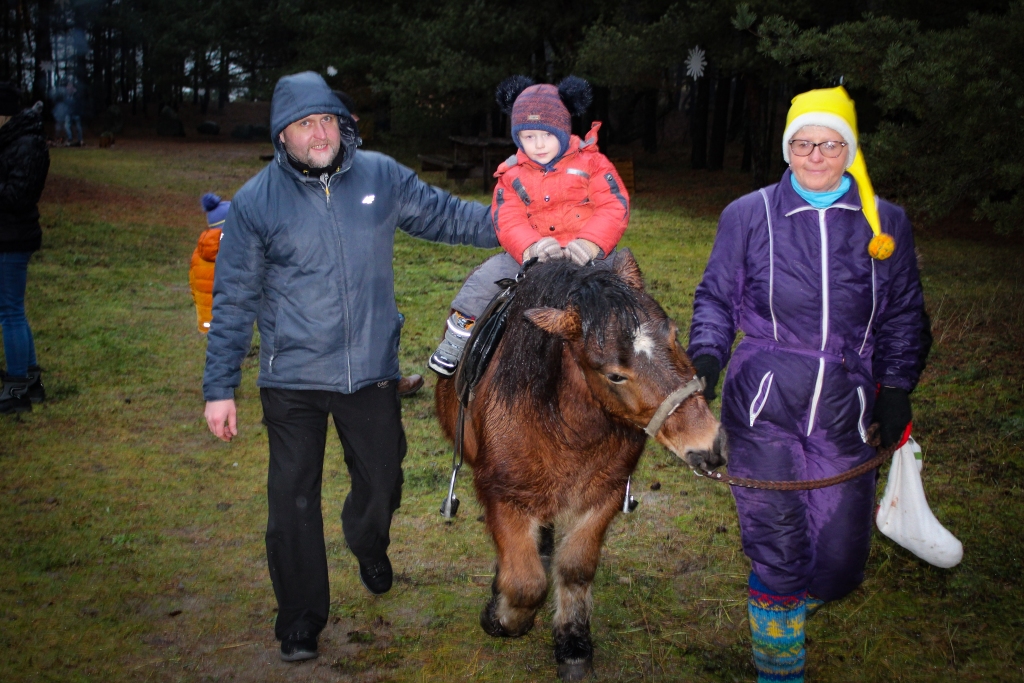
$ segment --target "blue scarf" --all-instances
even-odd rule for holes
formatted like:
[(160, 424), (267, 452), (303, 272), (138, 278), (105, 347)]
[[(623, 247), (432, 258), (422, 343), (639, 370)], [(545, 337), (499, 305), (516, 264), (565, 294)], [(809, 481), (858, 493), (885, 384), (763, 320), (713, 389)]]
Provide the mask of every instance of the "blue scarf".
[(806, 201), (813, 207), (817, 209), (822, 209), (830, 207), (833, 204), (849, 190), (851, 186), (851, 178), (844, 174), (838, 189), (833, 191), (819, 192), (813, 192), (802, 187), (798, 182), (794, 174), (791, 174), (791, 183), (794, 190)]

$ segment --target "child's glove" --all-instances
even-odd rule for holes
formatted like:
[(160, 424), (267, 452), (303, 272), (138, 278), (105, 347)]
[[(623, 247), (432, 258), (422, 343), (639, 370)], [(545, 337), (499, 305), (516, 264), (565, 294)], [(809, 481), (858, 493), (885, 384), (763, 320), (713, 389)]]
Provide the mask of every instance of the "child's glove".
[(558, 241), (552, 237), (544, 237), (528, 247), (523, 254), (523, 262), (527, 261), (536, 256), (539, 262), (544, 262), (563, 258), (564, 256), (562, 249)]
[(592, 260), (599, 257), (602, 251), (598, 245), (586, 239), (578, 238), (571, 241), (564, 249), (567, 256), (575, 263), (581, 266), (586, 264)]

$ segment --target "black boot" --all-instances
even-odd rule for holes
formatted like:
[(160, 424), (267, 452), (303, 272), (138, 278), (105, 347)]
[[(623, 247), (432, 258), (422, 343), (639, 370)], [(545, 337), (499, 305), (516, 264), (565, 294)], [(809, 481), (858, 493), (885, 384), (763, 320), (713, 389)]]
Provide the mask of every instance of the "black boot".
[(32, 404), (44, 402), (46, 397), (44, 387), (41, 381), (42, 368), (38, 365), (33, 365), (28, 367), (28, 377), (32, 381), (28, 388), (28, 396)]
[(16, 378), (2, 373), (3, 388), (0, 397), (0, 414), (7, 414), (32, 411), (31, 401), (28, 395), (29, 387), (32, 380), (28, 377)]

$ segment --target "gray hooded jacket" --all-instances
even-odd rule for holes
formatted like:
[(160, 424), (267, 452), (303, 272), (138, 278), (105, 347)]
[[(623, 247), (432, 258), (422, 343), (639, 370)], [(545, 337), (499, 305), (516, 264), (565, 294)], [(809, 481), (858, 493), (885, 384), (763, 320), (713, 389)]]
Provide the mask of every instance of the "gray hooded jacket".
[(355, 131), (348, 112), (319, 75), (310, 71), (282, 78), (277, 84), (271, 106), (272, 139), (277, 151), (275, 159), (235, 194), (226, 222), (215, 271), (213, 318), (209, 334), (203, 388), (206, 401), (232, 398), (241, 378), (240, 366), (250, 347), (253, 320), (257, 320), (261, 336), (259, 386), (292, 389), (312, 389), (352, 393), (372, 383), (399, 378), (398, 347), (401, 324), (394, 293), (393, 253), (395, 228), (430, 241), (490, 248), (499, 246), (487, 206), (461, 200), (422, 182), (414, 172), (385, 155), (357, 150), (358, 137), (342, 133), (345, 152), (340, 168), (319, 178), (306, 176), (290, 165), (278, 134), (289, 124), (314, 113), (336, 114)]

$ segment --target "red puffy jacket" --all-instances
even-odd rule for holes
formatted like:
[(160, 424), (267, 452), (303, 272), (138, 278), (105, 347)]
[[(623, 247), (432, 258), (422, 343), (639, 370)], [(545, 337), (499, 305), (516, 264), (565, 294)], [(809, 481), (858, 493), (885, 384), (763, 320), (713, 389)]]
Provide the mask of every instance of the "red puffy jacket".
[(492, 203), (492, 217), (499, 241), (506, 251), (521, 264), (525, 249), (543, 237), (554, 237), (563, 247), (577, 237), (596, 243), (606, 255), (613, 250), (627, 227), (629, 218), (629, 197), (621, 179), (610, 161), (597, 148), (597, 133), (602, 123), (596, 121), (583, 142), (578, 136), (571, 135), (568, 152), (559, 159), (551, 171), (532, 161), (521, 150), (500, 165), (494, 175), (498, 179)]

